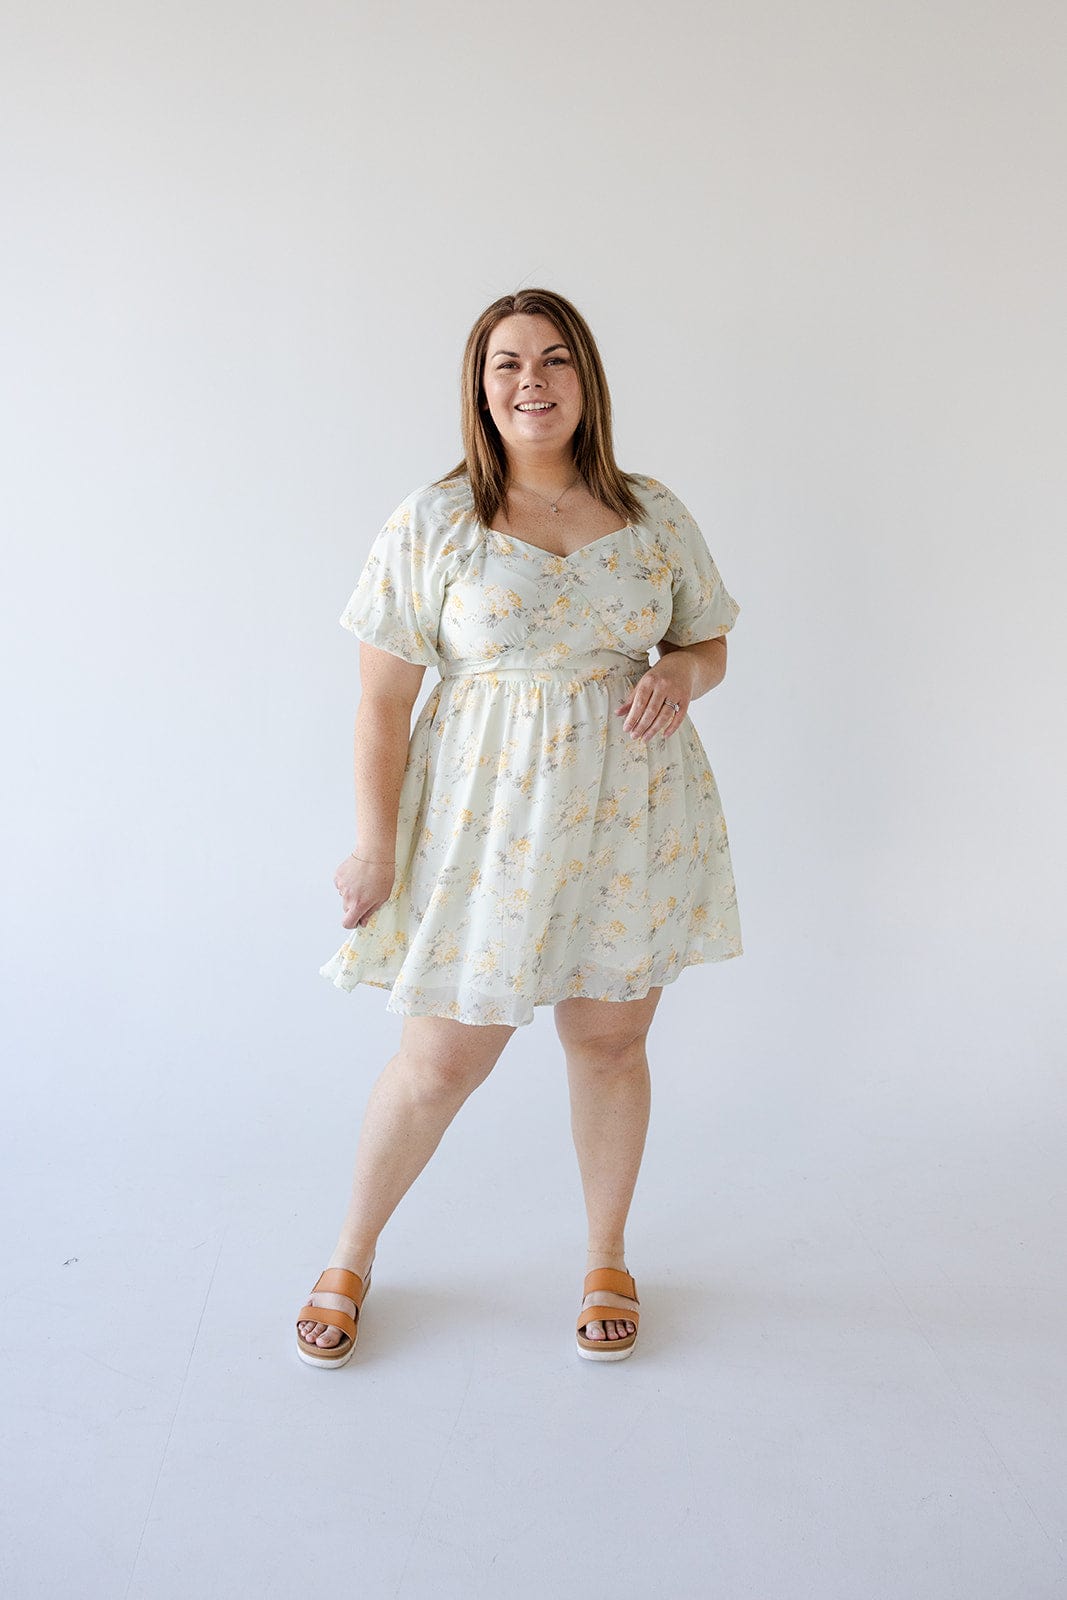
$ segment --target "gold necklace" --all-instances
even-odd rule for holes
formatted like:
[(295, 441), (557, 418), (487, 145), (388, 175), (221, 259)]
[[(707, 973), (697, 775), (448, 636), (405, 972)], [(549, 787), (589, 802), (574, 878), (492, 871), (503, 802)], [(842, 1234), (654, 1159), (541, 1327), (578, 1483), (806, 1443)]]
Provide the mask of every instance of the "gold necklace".
[(523, 485), (516, 485), (519, 489), (535, 494), (537, 498), (542, 499), (546, 504), (550, 504), (552, 512), (558, 514), (558, 501), (580, 481), (581, 475), (580, 473), (567, 488), (555, 497), (555, 501), (547, 500), (537, 492)]

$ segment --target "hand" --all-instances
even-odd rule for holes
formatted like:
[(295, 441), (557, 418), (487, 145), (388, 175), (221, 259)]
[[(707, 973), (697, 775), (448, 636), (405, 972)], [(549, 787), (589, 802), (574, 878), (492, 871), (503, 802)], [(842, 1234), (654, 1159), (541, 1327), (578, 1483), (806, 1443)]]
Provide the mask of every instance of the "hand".
[[(691, 702), (694, 683), (695, 663), (686, 659), (682, 651), (675, 651), (660, 659), (638, 680), (629, 696), (616, 710), (616, 716), (626, 716), (623, 729), (647, 740), (656, 732), (666, 737), (680, 727)], [(678, 711), (673, 710), (674, 702), (678, 702)]]
[(395, 878), (395, 862), (376, 863), (360, 860), (349, 854), (336, 870), (333, 881), (342, 897), (343, 911), (342, 927), (349, 929), (366, 925), (369, 918), (390, 898)]

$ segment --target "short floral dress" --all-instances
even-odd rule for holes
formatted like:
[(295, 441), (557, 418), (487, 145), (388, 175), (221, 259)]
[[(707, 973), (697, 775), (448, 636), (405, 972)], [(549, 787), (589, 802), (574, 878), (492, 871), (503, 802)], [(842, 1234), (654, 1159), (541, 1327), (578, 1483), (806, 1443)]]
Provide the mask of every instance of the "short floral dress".
[(399, 800), (395, 878), (390, 896), (319, 970), (343, 991), (364, 983), (390, 990), (386, 1010), (405, 1015), (438, 1015), (473, 1024), (529, 1024), (536, 1007), (574, 996), (625, 1002), (674, 981), (685, 967), (741, 955), (741, 933), (726, 825), (708, 756), (688, 715), (669, 737), (631, 738), (614, 712), (652, 663), (648, 653), (662, 638), (681, 647), (726, 634), (739, 614), (695, 521), (675, 495), (655, 478), (627, 475), (644, 511), (641, 519), (562, 557), (479, 523), (466, 475), (410, 493), (379, 531), (340, 623), (363, 641), (441, 673), (412, 728)]

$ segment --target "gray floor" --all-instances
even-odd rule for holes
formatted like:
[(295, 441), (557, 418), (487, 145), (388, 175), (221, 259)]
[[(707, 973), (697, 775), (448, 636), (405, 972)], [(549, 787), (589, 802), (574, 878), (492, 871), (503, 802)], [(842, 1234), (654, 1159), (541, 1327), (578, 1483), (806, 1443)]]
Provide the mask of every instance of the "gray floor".
[(347, 1085), (297, 1075), (295, 1042), (280, 1040), (277, 1065), (228, 1056), (80, 1085), (75, 1116), (55, 1117), (58, 1089), (43, 1070), (27, 1075), (14, 1095), (18, 1120), (48, 1131), (19, 1145), (6, 1214), (17, 1217), (6, 1296), (1, 1584), (6, 1600), (77, 1594), (80, 1600), (149, 1600), (338, 1593), (401, 1597), (722, 1595), (730, 1600), (1060, 1600), (1067, 1593), (1064, 1402), (1063, 1164), (1037, 1081), (974, 1080), (964, 1059), (824, 1070), (818, 1090), (797, 1059), (751, 1060), (733, 1046), (716, 1063), (672, 1041), (669, 1020), (650, 1038), (654, 1115), (627, 1241), (644, 1311), (637, 1354), (618, 1365), (581, 1362), (572, 1348), (585, 1246), (580, 1195), (551, 1011), (541, 1010), (465, 1108), (382, 1237), (356, 1358), (337, 1373), (312, 1372), (295, 1358), (293, 1319), (333, 1240), (360, 1112), (378, 1062), (355, 1065)]

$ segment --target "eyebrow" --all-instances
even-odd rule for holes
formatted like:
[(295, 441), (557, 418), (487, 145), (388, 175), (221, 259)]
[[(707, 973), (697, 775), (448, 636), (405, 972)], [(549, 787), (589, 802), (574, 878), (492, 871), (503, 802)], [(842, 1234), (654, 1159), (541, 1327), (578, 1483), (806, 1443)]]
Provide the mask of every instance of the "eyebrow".
[[(565, 344), (557, 343), (547, 347), (541, 352), (542, 356), (547, 354), (553, 350), (569, 348)], [(495, 359), (496, 356), (503, 355), (518, 358), (518, 352), (502, 350), (497, 350), (490, 359)]]

